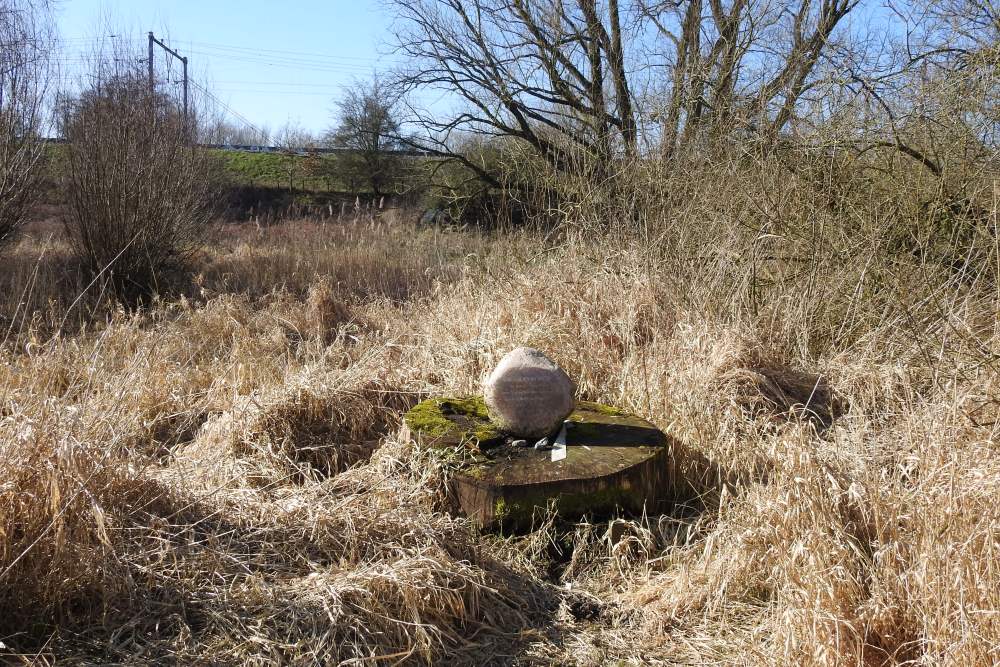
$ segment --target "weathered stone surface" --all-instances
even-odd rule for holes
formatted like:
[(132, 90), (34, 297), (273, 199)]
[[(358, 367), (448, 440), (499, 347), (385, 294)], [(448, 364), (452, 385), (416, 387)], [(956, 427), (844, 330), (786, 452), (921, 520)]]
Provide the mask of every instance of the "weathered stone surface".
[(426, 446), (456, 448), (462, 454), (455, 459), (449, 494), (457, 510), (485, 528), (501, 527), (506, 531), (519, 531), (530, 527), (535, 514), (553, 500), (561, 517), (572, 521), (586, 514), (608, 515), (617, 508), (632, 512), (654, 512), (672, 499), (669, 449), (675, 443), (646, 420), (600, 404), (581, 401), (567, 419), (566, 458), (552, 462), (550, 450), (515, 444), (511, 438), (498, 434), (487, 415), (482, 399), (436, 399), (424, 401), (404, 416), (403, 438), (413, 439)]
[(516, 436), (528, 438), (538, 438), (552, 434), (572, 411), (574, 406), (572, 382), (566, 373), (540, 351), (526, 347), (519, 347), (505, 355), (484, 385), (484, 396), (491, 420), (502, 430)]
[(458, 447), (470, 449), (483, 449), (496, 445), (504, 440), (504, 436), (489, 418), (484, 400), (480, 396), (467, 398), (435, 398), (422, 401), (405, 414), (403, 424), (403, 439), (417, 438), (424, 446), (443, 448)]

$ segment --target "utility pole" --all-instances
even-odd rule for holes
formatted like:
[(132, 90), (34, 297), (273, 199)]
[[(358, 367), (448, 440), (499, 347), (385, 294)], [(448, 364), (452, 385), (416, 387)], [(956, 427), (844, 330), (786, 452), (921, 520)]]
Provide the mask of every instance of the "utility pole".
[(150, 98), (152, 99), (155, 92), (154, 71), (153, 54), (154, 40), (155, 40), (153, 32), (148, 32), (148, 57), (147, 61), (148, 67), (148, 73)]
[(185, 125), (185, 130), (189, 132), (189, 114), (188, 93), (189, 89), (188, 70), (188, 58), (181, 55), (156, 38), (151, 30), (148, 34), (149, 43), (148, 50), (148, 66), (150, 93), (151, 99), (155, 91), (154, 68), (153, 63), (154, 44), (159, 46), (165, 51), (182, 62), (183, 68), (183, 110)]
[(186, 127), (189, 123), (188, 118), (188, 61), (187, 57), (182, 57), (183, 68), (183, 107), (185, 122)]

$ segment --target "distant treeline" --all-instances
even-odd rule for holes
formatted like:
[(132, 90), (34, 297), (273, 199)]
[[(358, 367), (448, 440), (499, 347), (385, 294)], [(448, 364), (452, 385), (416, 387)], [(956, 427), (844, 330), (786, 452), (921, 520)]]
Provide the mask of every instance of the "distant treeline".
[[(357, 153), (357, 149), (333, 147), (286, 147), (262, 145), (237, 144), (197, 143), (198, 147), (217, 150), (257, 153), (280, 153), (300, 155), (319, 154), (350, 154)], [(387, 154), (408, 157), (425, 157), (431, 154), (426, 151), (410, 149), (390, 149), (381, 152)], [(46, 143), (67, 144), (67, 139), (60, 137), (45, 138)]]

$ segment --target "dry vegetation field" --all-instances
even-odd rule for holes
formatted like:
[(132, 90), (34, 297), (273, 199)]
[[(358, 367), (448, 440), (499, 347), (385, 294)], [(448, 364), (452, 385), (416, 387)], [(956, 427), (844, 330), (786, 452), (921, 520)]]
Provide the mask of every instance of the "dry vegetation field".
[[(56, 0), (0, 0), (0, 658), (14, 664), (394, 665), (398, 664), (1000, 666), (1000, 14), (996, 3), (975, 0), (821, 1), (388, 0), (382, 66), (393, 71), (343, 88), (331, 137), (338, 159), (232, 156), (198, 146), (267, 141), (226, 122), (214, 93), (177, 100), (176, 71), (152, 34), (131, 36), (108, 21), (87, 38), (75, 24), (62, 36)], [(486, 533), (446, 512), (447, 460), (401, 437), (401, 415), (424, 396), (474, 394), (503, 354), (522, 344), (542, 349), (575, 379), (578, 398), (622, 407), (670, 432), (671, 507), (663, 514), (573, 519), (541, 507), (529, 534)], [(347, 42), (298, 43), (302, 21), (352, 30), (334, 8), (288, 6), (280, 18), (297, 48), (330, 50), (330, 85)], [(321, 56), (269, 47), (259, 51), (301, 70)], [(267, 45), (248, 33), (226, 60)], [(299, 151), (288, 126), (282, 145)], [(212, 71), (199, 54), (193, 72)], [(243, 25), (261, 23), (248, 7)]]
[[(564, 227), (558, 235), (528, 230), (493, 233), (415, 226), (404, 212), (339, 221), (216, 227), (181, 294), (129, 313), (103, 299), (100, 287), (66, 283), (71, 261), (59, 234), (37, 227), (8, 252), (0, 374), (0, 636), (8, 656), (23, 663), (396, 664), (659, 664), (988, 665), (1000, 662), (1000, 384), (996, 286), (909, 254), (886, 252), (875, 228), (856, 228), (793, 189), (771, 200), (754, 195), (723, 197), (712, 187), (673, 212), (675, 224), (643, 219), (622, 234)], [(473, 393), (504, 352), (521, 343), (544, 349), (576, 379), (579, 397), (616, 404), (647, 416), (684, 443), (676, 448), (678, 507), (664, 516), (626, 517), (612, 535), (608, 519), (572, 524), (540, 514), (535, 532), (517, 538), (483, 533), (439, 510), (447, 470), (434, 457), (397, 438), (401, 412), (425, 395)], [(754, 231), (771, 219), (775, 245)], [(790, 221), (828, 236), (822, 245)]]

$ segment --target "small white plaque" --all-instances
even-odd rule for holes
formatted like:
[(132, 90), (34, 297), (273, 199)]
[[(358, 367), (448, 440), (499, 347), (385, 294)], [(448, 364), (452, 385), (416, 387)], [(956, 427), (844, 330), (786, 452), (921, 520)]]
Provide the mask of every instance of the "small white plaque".
[(554, 462), (562, 460), (567, 457), (567, 447), (566, 443), (567, 435), (566, 423), (564, 422), (554, 443), (551, 452), (551, 461)]

